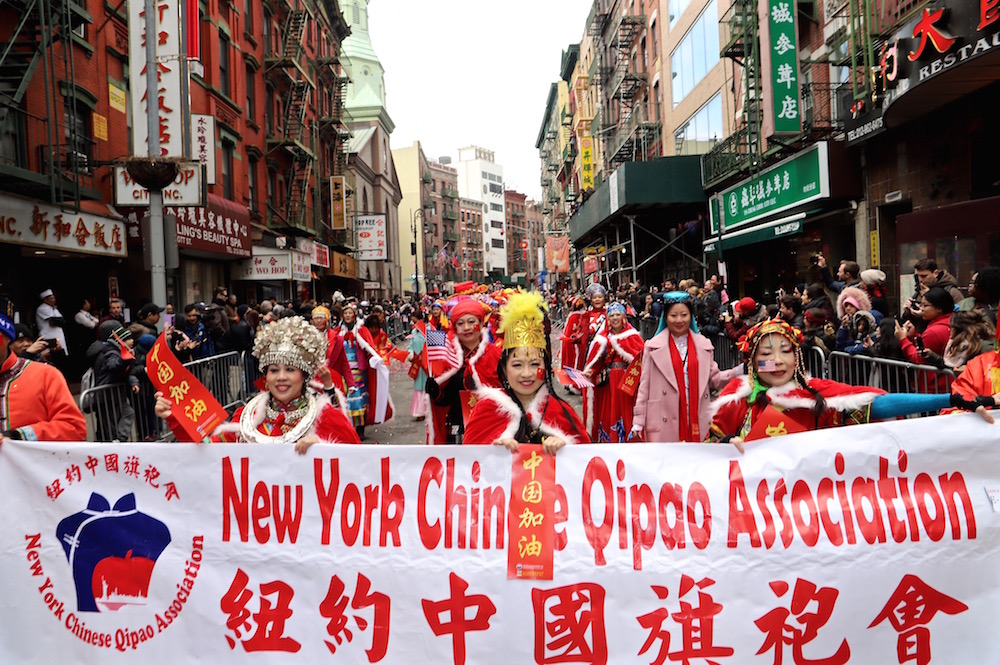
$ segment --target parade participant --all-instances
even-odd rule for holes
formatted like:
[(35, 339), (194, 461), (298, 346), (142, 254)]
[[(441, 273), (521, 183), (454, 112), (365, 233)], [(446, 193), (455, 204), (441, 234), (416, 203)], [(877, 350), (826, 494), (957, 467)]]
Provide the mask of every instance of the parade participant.
[(983, 395), (990, 394), (1000, 398), (1000, 343), (1000, 330), (996, 330), (996, 349), (984, 351), (966, 362), (964, 371), (960, 373), (951, 386), (952, 394), (969, 395)]
[(426, 324), (423, 313), (418, 310), (413, 310), (410, 315), (412, 327), (407, 357), (407, 361), (412, 364), (408, 373), (413, 380), (413, 396), (410, 409), (411, 416), (417, 420), (424, 420), (430, 410), (429, 397), (425, 391), (427, 378), (426, 335)]
[(483, 386), (477, 393), (478, 399), (473, 409), (463, 443), (503, 445), (514, 452), (521, 443), (541, 444), (545, 453), (553, 454), (564, 445), (590, 442), (583, 423), (570, 405), (558, 397), (552, 385), (552, 359), (545, 327), (544, 302), (538, 292), (512, 294), (501, 310), (500, 330), (503, 334), (504, 348), (499, 361), (500, 387)]
[(636, 396), (630, 435), (643, 438), (650, 442), (700, 442), (708, 430), (710, 419), (710, 390), (719, 390), (729, 381), (743, 372), (742, 365), (722, 372), (714, 360), (714, 348), (712, 342), (699, 333), (694, 320), (695, 302), (688, 293), (675, 291), (662, 295), (664, 304), (657, 332), (646, 344), (642, 360), (639, 385)]
[(607, 306), (607, 325), (605, 331), (598, 335), (591, 347), (584, 373), (594, 384), (594, 389), (587, 391), (589, 400), (584, 405), (584, 418), (591, 441), (617, 443), (626, 441), (633, 425), (633, 410), (635, 405), (639, 376), (633, 376), (629, 391), (624, 383), (628, 371), (633, 365), (637, 372), (642, 360), (644, 342), (639, 332), (632, 327), (625, 318), (625, 306), (618, 302), (614, 302)]
[(375, 310), (365, 318), (365, 326), (369, 331), (372, 337), (373, 346), (384, 361), (388, 359), (389, 353), (395, 348), (385, 329), (385, 323), (384, 314), (378, 305)]
[(330, 369), (334, 383), (338, 388), (348, 394), (353, 390), (355, 385), (352, 371), (346, 355), (344, 343), (339, 333), (339, 327), (331, 326), (332, 313), (326, 306), (318, 306), (313, 309), (311, 315), (313, 326), (327, 338), (326, 366)]
[(427, 322), (428, 327), (435, 330), (449, 330), (451, 326), (449, 319), (443, 312), (443, 303), (439, 300), (435, 300), (431, 305), (429, 318)]
[(805, 431), (860, 423), (941, 409), (949, 406), (978, 411), (989, 422), (994, 422), (985, 409), (995, 407), (994, 397), (951, 394), (892, 394), (865, 386), (852, 386), (834, 381), (807, 377), (801, 347), (803, 339), (801, 332), (779, 319), (768, 319), (753, 327), (738, 345), (748, 362), (748, 375), (733, 379), (712, 405), (713, 416), (707, 441), (733, 442), (742, 452), (742, 442)]
[(603, 330), (606, 320), (606, 312), (605, 307), (607, 292), (604, 286), (599, 283), (592, 283), (587, 288), (585, 292), (590, 304), (590, 308), (586, 311), (587, 340), (584, 352), (584, 358), (589, 351), (590, 345), (599, 333)]
[[(296, 452), (303, 454), (314, 443), (338, 443), (359, 444), (360, 440), (346, 414), (344, 395), (334, 386), (329, 370), (325, 367), (326, 337), (299, 317), (284, 319), (264, 326), (255, 339), (252, 355), (257, 358), (263, 377), (265, 389), (236, 411), (231, 421), (217, 427), (209, 439), (214, 442), (279, 443), (294, 444)], [(171, 411), (172, 401), (157, 391), (155, 409), (157, 416), (166, 420), (180, 442), (187, 438)]]
[(487, 311), (479, 301), (471, 298), (461, 299), (452, 309), (450, 315), (454, 327), (446, 342), (452, 346), (457, 363), (449, 369), (427, 379), (425, 388), (431, 402), (431, 418), (427, 419), (427, 442), (435, 444), (459, 444), (465, 428), (463, 405), (468, 409), (476, 391), (483, 386), (500, 387), (500, 382), (497, 373), (501, 350), (490, 342), (490, 337), (483, 324)]
[(389, 376), (388, 369), (375, 346), (370, 332), (358, 319), (358, 310), (356, 304), (348, 303), (343, 308), (340, 335), (344, 344), (356, 391), (348, 395), (348, 411), (357, 430), (359, 437), (364, 438), (364, 430), (367, 425), (384, 423), (391, 419), (394, 409), (389, 391)]
[(582, 369), (586, 356), (585, 340), (587, 339), (587, 331), (585, 325), (588, 317), (585, 308), (585, 301), (578, 296), (574, 296), (570, 302), (571, 310), (566, 319), (563, 333), (560, 338), (561, 343), (560, 362), (561, 367), (570, 367), (576, 369)]
[(77, 442), (85, 441), (87, 437), (86, 421), (75, 401), (61, 372), (49, 365), (19, 357), (10, 350), (9, 346), (16, 336), (14, 324), (5, 315), (0, 315), (0, 442), (11, 440)]

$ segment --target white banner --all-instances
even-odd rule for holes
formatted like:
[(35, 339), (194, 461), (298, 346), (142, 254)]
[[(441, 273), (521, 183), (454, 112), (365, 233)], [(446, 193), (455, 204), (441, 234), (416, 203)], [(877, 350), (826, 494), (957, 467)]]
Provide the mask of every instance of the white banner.
[(358, 250), (358, 260), (384, 261), (389, 259), (387, 239), (386, 214), (381, 214), (359, 215), (356, 220), (356, 227), (358, 238), (357, 244)]
[(554, 580), (507, 580), (507, 518), (511, 472), (511, 454), (497, 447), (315, 446), (303, 457), (289, 446), (237, 445), (4, 443), (0, 451), (0, 482), (6, 501), (0, 517), (0, 663), (122, 663), (125, 653), (150, 665), (181, 662), (246, 663), (248, 651), (266, 663), (816, 663), (1000, 663), (995, 617), (1000, 603), (1000, 518), (991, 499), (1000, 491), (1000, 428), (967, 414), (822, 431), (751, 444), (744, 456), (728, 445), (648, 444), (567, 447), (557, 454)]

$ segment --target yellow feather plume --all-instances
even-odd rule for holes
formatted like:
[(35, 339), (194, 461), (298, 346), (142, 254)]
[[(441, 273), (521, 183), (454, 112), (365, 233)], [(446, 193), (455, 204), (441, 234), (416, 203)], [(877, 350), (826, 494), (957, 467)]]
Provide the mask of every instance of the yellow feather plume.
[(499, 332), (504, 335), (504, 348), (534, 347), (542, 349), (546, 348), (544, 328), (544, 314), (547, 309), (542, 295), (537, 292), (518, 292), (510, 295), (500, 310), (500, 321)]

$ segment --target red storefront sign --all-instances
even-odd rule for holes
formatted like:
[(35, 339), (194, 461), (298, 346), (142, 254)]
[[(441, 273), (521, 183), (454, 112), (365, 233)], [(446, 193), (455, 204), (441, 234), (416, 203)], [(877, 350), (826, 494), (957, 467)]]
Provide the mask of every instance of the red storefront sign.
[(252, 256), (249, 211), (244, 207), (214, 194), (208, 194), (208, 206), (203, 208), (185, 207), (167, 207), (164, 214), (173, 214), (176, 218), (177, 242), (180, 248), (226, 255), (236, 257), (248, 258)]

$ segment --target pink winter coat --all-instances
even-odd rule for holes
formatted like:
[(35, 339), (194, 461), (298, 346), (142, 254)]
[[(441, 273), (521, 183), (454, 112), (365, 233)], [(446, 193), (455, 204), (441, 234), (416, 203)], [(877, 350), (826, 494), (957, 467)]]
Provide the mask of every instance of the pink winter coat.
[[(675, 376), (669, 348), (669, 330), (664, 330), (646, 342), (642, 363), (641, 374), (633, 416), (633, 428), (644, 427), (646, 442), (676, 442), (679, 437), (680, 386), (684, 386), (684, 380)], [(699, 403), (699, 426), (702, 438), (708, 435), (710, 420), (709, 411), (711, 402), (710, 389), (721, 389), (733, 378), (743, 374), (743, 367), (739, 366), (722, 372), (714, 360), (714, 348), (711, 341), (702, 335), (694, 333), (691, 337), (695, 347), (689, 346), (689, 353), (696, 349), (699, 369), (698, 381), (700, 390)]]

